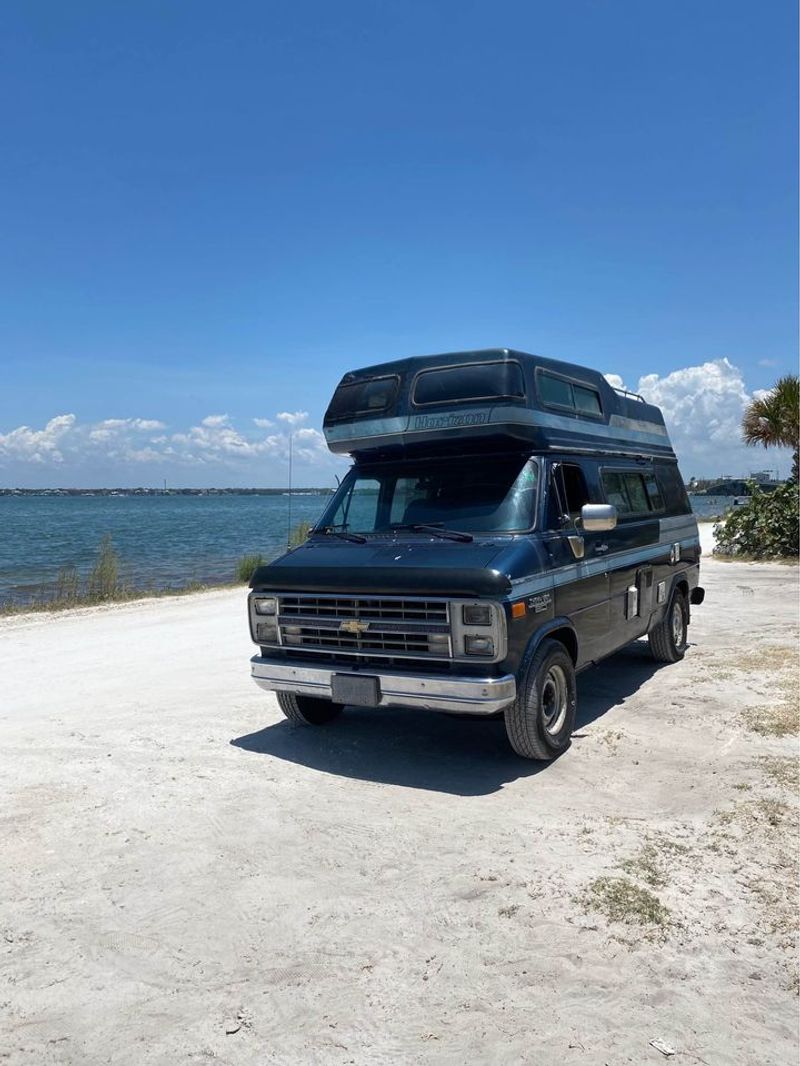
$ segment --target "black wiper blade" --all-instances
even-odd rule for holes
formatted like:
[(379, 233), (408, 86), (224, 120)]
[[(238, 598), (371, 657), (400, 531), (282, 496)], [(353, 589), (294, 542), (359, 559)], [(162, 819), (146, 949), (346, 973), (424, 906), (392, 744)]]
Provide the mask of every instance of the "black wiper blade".
[(450, 539), (465, 542), (472, 542), (474, 538), (472, 534), (466, 532), (448, 529), (439, 525), (431, 524), (414, 524), (408, 527), (415, 531), (428, 532), (446, 539)]
[(331, 526), (325, 526), (321, 527), (316, 527), (313, 532), (336, 537), (355, 543), (367, 543), (367, 538), (359, 534), (351, 533), (344, 530), (338, 530)]

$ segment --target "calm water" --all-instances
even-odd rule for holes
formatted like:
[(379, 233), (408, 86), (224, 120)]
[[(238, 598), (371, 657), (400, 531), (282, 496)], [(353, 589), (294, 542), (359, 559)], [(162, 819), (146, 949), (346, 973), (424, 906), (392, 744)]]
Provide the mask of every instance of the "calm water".
[[(137, 587), (176, 588), (193, 581), (216, 583), (233, 580), (235, 563), (245, 553), (261, 553), (268, 559), (282, 552), (287, 538), (288, 498), (281, 496), (29, 497), (0, 496), (0, 601), (24, 601), (54, 583), (60, 568), (74, 564), (83, 576), (92, 568), (100, 539), (109, 532), (121, 561), (124, 580)], [(294, 496), (292, 500), (292, 523), (317, 520), (329, 496)], [(693, 505), (698, 515), (717, 515), (732, 506), (733, 497), (693, 498)]]
[[(136, 587), (176, 588), (193, 581), (217, 583), (233, 580), (236, 561), (244, 554), (261, 553), (267, 560), (283, 551), (287, 541), (288, 497), (280, 496), (31, 497), (0, 496), (0, 601), (23, 601), (55, 580), (61, 567), (74, 564), (84, 577), (94, 564), (97, 548), (104, 534), (109, 533), (120, 559), (123, 578)], [(317, 520), (330, 496), (295, 495), (292, 499), (292, 524)]]

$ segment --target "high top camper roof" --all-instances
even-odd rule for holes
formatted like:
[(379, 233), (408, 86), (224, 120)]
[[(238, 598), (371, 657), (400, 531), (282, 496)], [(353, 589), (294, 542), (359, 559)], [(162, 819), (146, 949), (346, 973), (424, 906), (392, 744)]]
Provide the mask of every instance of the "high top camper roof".
[(407, 358), (348, 372), (341, 380), (328, 407), (323, 424), (328, 447), (335, 453), (348, 453), (360, 459), (463, 451), (467, 446), (528, 448), (532, 451), (586, 451), (674, 458), (661, 411), (635, 394), (613, 388), (597, 370), (504, 348)]

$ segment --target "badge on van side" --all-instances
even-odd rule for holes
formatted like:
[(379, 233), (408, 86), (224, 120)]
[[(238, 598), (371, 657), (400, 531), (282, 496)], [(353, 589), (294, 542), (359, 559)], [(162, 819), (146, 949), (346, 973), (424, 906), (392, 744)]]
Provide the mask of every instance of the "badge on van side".
[(540, 613), (546, 610), (552, 602), (552, 595), (548, 592), (544, 592), (528, 598), (527, 603), (528, 608), (535, 613)]

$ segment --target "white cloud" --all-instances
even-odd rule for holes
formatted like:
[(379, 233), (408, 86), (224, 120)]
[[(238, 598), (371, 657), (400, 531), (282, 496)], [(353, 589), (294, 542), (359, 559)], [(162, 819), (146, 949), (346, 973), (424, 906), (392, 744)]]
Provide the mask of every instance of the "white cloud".
[(108, 418), (95, 423), (79, 424), (73, 414), (56, 416), (40, 429), (20, 426), (0, 436), (0, 466), (6, 469), (13, 464), (46, 466), (66, 463), (79, 467), (93, 463), (135, 465), (139, 464), (190, 467), (216, 466), (258, 471), (257, 478), (261, 480), (270, 463), (282, 472), (288, 458), (290, 433), (294, 460), (301, 466), (330, 468), (341, 463), (328, 451), (323, 434), (317, 429), (299, 424), (308, 417), (306, 412), (284, 413), (276, 417), (285, 424), (285, 429), (268, 434), (259, 431), (275, 427), (274, 420), (259, 417), (251, 420), (257, 429), (249, 432), (237, 430), (227, 414), (210, 414), (184, 431), (162, 433), (167, 425), (161, 420), (138, 418)]
[(758, 360), (757, 366), (765, 368), (774, 368), (778, 366), (778, 361), (774, 359), (766, 358)]
[(764, 451), (746, 447), (741, 439), (741, 421), (745, 408), (753, 397), (746, 389), (741, 371), (726, 358), (711, 361), (674, 371), (662, 377), (654, 373), (641, 377), (636, 390), (649, 402), (661, 407), (684, 476), (742, 475), (766, 465), (774, 467), (777, 462), (786, 468), (788, 452), (781, 450)]
[(12, 430), (6, 434), (0, 434), (0, 459), (8, 458), (37, 463), (59, 463), (63, 461), (62, 447), (67, 436), (72, 432), (76, 422), (76, 416), (72, 414), (65, 414), (54, 417), (40, 430), (34, 430), (24, 425)]
[(610, 385), (614, 388), (625, 389), (626, 387), (621, 376), (611, 373), (603, 375)]
[(291, 427), (299, 426), (301, 424), (308, 418), (308, 412), (304, 411), (298, 411), (293, 413), (289, 412), (281, 412), (276, 415), (277, 419), (287, 424)]

